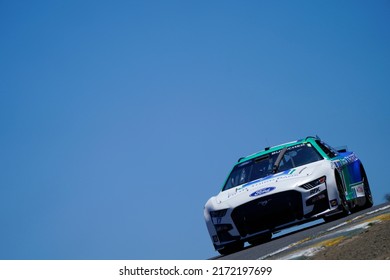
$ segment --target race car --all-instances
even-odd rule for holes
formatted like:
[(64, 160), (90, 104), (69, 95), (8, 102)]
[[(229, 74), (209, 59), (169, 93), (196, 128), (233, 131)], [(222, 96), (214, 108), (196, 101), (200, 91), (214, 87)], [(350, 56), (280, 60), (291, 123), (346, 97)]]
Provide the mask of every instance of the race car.
[(239, 159), (232, 169), (220, 192), (208, 200), (204, 208), (204, 215), (208, 231), (215, 249), (221, 254), (228, 254), (243, 249), (245, 241), (251, 244), (259, 244), (272, 239), (272, 234), (286, 228), (316, 219), (322, 218), (326, 221), (333, 220), (352, 212), (373, 206), (373, 199), (365, 170), (362, 163), (354, 153), (345, 149), (336, 149), (323, 142), (318, 136), (310, 137), (272, 147), (268, 147), (257, 153)]

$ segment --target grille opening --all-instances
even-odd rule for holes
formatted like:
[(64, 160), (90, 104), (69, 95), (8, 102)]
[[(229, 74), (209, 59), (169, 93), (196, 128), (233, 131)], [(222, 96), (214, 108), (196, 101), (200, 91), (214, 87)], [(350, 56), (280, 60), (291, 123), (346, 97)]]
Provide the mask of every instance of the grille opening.
[(303, 219), (302, 197), (300, 193), (296, 191), (287, 191), (259, 198), (239, 206), (234, 209), (231, 216), (241, 236), (244, 237), (249, 234), (253, 234), (261, 231), (274, 229), (274, 228), (293, 221)]

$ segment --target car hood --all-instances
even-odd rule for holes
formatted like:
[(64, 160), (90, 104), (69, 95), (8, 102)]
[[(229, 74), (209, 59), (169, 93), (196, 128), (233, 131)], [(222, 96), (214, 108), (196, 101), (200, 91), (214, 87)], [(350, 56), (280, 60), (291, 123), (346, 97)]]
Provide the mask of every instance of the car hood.
[(249, 197), (257, 197), (264, 196), (271, 192), (274, 193), (287, 190), (316, 178), (320, 166), (324, 164), (324, 161), (317, 162), (295, 168), (252, 181), (228, 190), (220, 192), (217, 196), (214, 197), (215, 203), (219, 204), (230, 200), (234, 204), (233, 200), (241, 200), (242, 196)]

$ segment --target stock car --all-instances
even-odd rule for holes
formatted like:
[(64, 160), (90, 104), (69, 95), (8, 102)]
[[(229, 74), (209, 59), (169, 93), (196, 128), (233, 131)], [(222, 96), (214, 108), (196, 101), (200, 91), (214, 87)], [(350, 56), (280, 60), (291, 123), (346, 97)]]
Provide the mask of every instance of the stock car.
[(228, 254), (241, 250), (246, 242), (253, 245), (264, 243), (272, 238), (272, 234), (286, 228), (320, 218), (329, 221), (373, 205), (373, 200), (367, 176), (361, 160), (352, 152), (345, 149), (336, 149), (323, 142), (318, 136), (314, 137), (310, 136), (300, 140), (266, 148), (262, 151), (246, 157), (240, 158), (231, 171), (219, 193), (208, 200), (204, 208), (204, 215), (208, 231), (215, 249), (221, 254)]

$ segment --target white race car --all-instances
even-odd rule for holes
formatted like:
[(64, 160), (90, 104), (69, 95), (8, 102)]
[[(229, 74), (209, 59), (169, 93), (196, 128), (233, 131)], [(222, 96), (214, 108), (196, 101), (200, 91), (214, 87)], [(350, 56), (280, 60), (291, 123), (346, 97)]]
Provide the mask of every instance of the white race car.
[(273, 147), (268, 148), (255, 154), (242, 158), (236, 163), (225, 182), (219, 194), (210, 198), (204, 208), (204, 214), (207, 227), (215, 249), (222, 254), (228, 254), (242, 249), (246, 241), (252, 244), (258, 244), (270, 240), (273, 233), (290, 226), (307, 222), (314, 219), (323, 218), (327, 221), (373, 205), (373, 201), (367, 177), (363, 165), (354, 153), (344, 149), (336, 150), (325, 143), (317, 137), (307, 137), (307, 138)]

